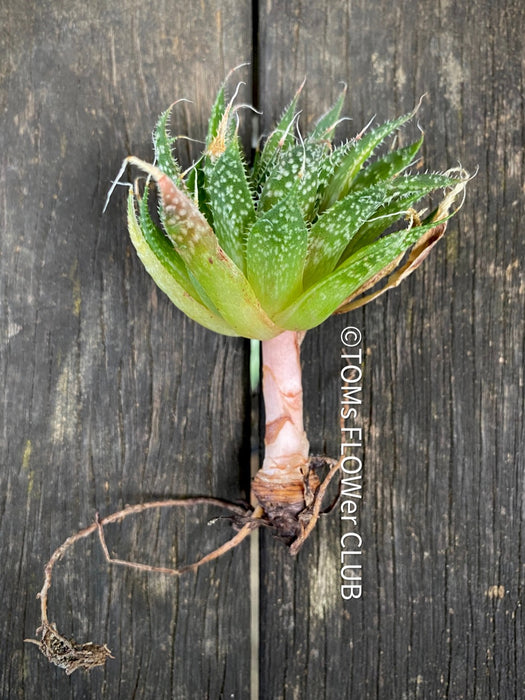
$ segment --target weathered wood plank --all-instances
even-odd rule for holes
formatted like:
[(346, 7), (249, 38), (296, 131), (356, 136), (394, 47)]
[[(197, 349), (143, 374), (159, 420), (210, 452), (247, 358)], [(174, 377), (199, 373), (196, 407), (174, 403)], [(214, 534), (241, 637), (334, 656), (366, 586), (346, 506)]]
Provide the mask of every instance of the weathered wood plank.
[(340, 537), (346, 530), (337, 513), (326, 519), (294, 563), (284, 549), (264, 534), (261, 558), (261, 698), (515, 698), (525, 693), (524, 627), (521, 596), (523, 588), (524, 399), (523, 380), (524, 317), (523, 156), (523, 3), (505, 3), (363, 3), (260, 3), (259, 30), (260, 101), (267, 129), (305, 76), (302, 125), (330, 104), (342, 79), (349, 85), (347, 108), (354, 121), (340, 131), (355, 134), (375, 113), (378, 122), (411, 109), (423, 93), (429, 92), (418, 117), (426, 132), (425, 167), (443, 169), (458, 164), (479, 172), (469, 188), (466, 204), (437, 251), (404, 286), (361, 311), (335, 319), (307, 335), (303, 349), (306, 411), (312, 451), (336, 455), (339, 449), (340, 331), (347, 325), (359, 326), (363, 334), (363, 403), (360, 409), (364, 463), (363, 496), (358, 532), (363, 536), (363, 598), (345, 602), (340, 598)]
[[(39, 612), (35, 595), (42, 585), (43, 565), (55, 547), (76, 530), (92, 521), (97, 510), (106, 515), (126, 504), (171, 495), (213, 494), (227, 498), (240, 498), (240, 464), (249, 457), (249, 432), (245, 425), (248, 380), (244, 341), (219, 338), (188, 321), (154, 288), (131, 249), (125, 228), (124, 190), (117, 191), (106, 215), (101, 215), (106, 192), (124, 156), (131, 153), (151, 159), (150, 134), (157, 115), (178, 97), (194, 101), (176, 108), (172, 132), (203, 137), (206, 115), (220, 81), (233, 66), (250, 58), (251, 19), (248, 6), (230, 1), (170, 4), (83, 2), (64, 3), (4, 2), (1, 8), (3, 121), (1, 187), (3, 207), (0, 314), (2, 332), (0, 359), (2, 382), (0, 524), (1, 550), (0, 695), (4, 697), (148, 698), (245, 697), (249, 689), (248, 605), (245, 583), (248, 564), (246, 547), (182, 581), (107, 568), (95, 541), (77, 546), (59, 567), (50, 597), (50, 616), (64, 633), (83, 641), (107, 642), (117, 657), (103, 670), (67, 677), (21, 640), (35, 635)], [(230, 533), (226, 526), (202, 529), (212, 510), (201, 509), (193, 515), (153, 515), (108, 531), (109, 545), (121, 556), (143, 557), (152, 564), (189, 559)]]
[[(239, 496), (239, 455), (247, 447), (244, 344), (216, 338), (185, 320), (158, 294), (131, 252), (124, 231), (122, 197), (101, 217), (103, 195), (125, 152), (148, 156), (152, 118), (177, 96), (191, 97), (195, 104), (180, 107), (176, 131), (202, 133), (206, 110), (222, 74), (251, 53), (249, 9), (226, 2), (174, 8), (98, 4), (45, 8), (29, 2), (2, 5), (2, 95), (4, 112), (2, 187), (5, 214), (1, 258), (2, 475), (0, 528), (3, 562), (0, 690), (7, 697), (209, 697), (246, 696), (248, 684), (246, 549), (181, 582), (108, 571), (96, 545), (78, 546), (64, 563), (51, 599), (53, 620), (80, 639), (106, 640), (119, 655), (104, 672), (67, 679), (20, 641), (34, 633), (42, 563), (63, 538), (101, 513), (149, 497), (198, 492)], [(349, 83), (349, 107), (356, 131), (375, 112), (379, 120), (411, 108), (423, 91), (431, 92), (420, 115), (427, 130), (426, 154), (428, 166), (481, 165), (464, 209), (440, 249), (406, 286), (359, 313), (329, 322), (306, 338), (304, 352), (308, 428), (314, 452), (338, 453), (340, 331), (349, 322), (362, 328), (365, 354), (362, 415), (366, 480), (359, 528), (364, 540), (364, 598), (347, 604), (340, 599), (339, 540), (345, 529), (336, 515), (325, 521), (295, 563), (280, 546), (263, 537), (261, 697), (518, 697), (523, 692), (522, 543), (523, 455), (523, 287), (521, 81), (523, 10), (516, 1), (506, 5), (419, 5), (417, 17), (412, 6), (261, 4), (260, 93), (268, 126), (305, 75), (303, 123), (331, 102), (342, 79)], [(166, 563), (172, 553), (191, 559), (199, 548), (203, 513), (186, 519), (172, 513), (109, 531), (108, 542), (120, 554)]]

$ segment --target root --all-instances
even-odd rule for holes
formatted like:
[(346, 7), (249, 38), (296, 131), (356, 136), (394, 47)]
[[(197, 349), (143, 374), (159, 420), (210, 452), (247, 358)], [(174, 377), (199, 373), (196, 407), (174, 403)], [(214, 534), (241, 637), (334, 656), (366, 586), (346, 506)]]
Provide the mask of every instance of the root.
[(26, 638), (25, 642), (36, 644), (49, 661), (59, 667), (64, 669), (67, 675), (71, 675), (76, 669), (90, 670), (98, 666), (103, 666), (108, 658), (114, 658), (106, 645), (98, 645), (91, 642), (80, 644), (61, 635), (54, 624), (52, 625), (46, 622), (36, 632), (41, 634), (41, 641)]
[[(51, 587), (54, 566), (76, 542), (97, 533), (106, 561), (110, 564), (152, 573), (158, 573), (176, 576), (195, 571), (201, 566), (219, 557), (238, 546), (253, 531), (263, 525), (272, 529), (275, 535), (289, 544), (291, 554), (296, 555), (313, 530), (321, 514), (329, 509), (322, 510), (323, 501), (330, 483), (340, 468), (341, 461), (314, 457), (309, 460), (304, 476), (304, 508), (298, 512), (294, 509), (287, 513), (285, 506), (278, 511), (278, 515), (266, 512), (263, 505), (258, 505), (253, 509), (218, 499), (205, 497), (182, 499), (170, 499), (130, 506), (102, 518), (97, 513), (93, 523), (66, 539), (54, 552), (45, 567), (44, 584), (37, 596), (40, 600), (41, 614), (41, 623), (36, 633), (41, 639), (25, 639), (26, 642), (37, 645), (44, 656), (52, 663), (64, 669), (68, 676), (77, 669), (90, 670), (98, 666), (103, 666), (108, 658), (114, 658), (106, 644), (100, 645), (90, 642), (82, 644), (63, 636), (48, 618), (48, 595)], [(227, 517), (238, 531), (230, 540), (193, 563), (176, 568), (168, 568), (112, 557), (107, 546), (104, 533), (104, 526), (152, 509), (176, 507), (188, 507), (201, 504), (218, 506), (228, 510), (233, 514)], [(315, 472), (328, 464), (330, 468), (324, 480), (320, 482)]]
[[(275, 537), (285, 542), (289, 547), (291, 555), (296, 555), (314, 528), (320, 515), (331, 510), (340, 496), (338, 494), (334, 503), (322, 510), (323, 502), (330, 483), (341, 467), (341, 460), (337, 461), (326, 457), (311, 457), (303, 469), (302, 481), (294, 483), (294, 493), (297, 497), (293, 500), (288, 499), (288, 487), (277, 480), (272, 482), (271, 478), (264, 479), (262, 471), (258, 472), (253, 490), (263, 509), (264, 513), (262, 517), (263, 523), (274, 531)], [(317, 471), (328, 465), (330, 468), (323, 481), (319, 481)]]
[(299, 515), (299, 522), (302, 528), (300, 533), (294, 541), (290, 545), (290, 554), (296, 555), (314, 528), (320, 516), (324, 512), (329, 512), (339, 497), (339, 493), (334, 503), (325, 511), (320, 510), (329, 485), (335, 475), (339, 472), (341, 464), (341, 460), (337, 461), (324, 458), (323, 462), (331, 464), (331, 467), (327, 475), (318, 488), (313, 498), (311, 505), (306, 507)]
[[(104, 665), (108, 658), (113, 658), (107, 645), (98, 645), (91, 642), (81, 644), (60, 634), (55, 624), (50, 623), (48, 617), (48, 595), (52, 582), (53, 569), (55, 565), (76, 542), (97, 533), (105, 557), (108, 563), (154, 573), (160, 573), (177, 576), (189, 571), (194, 571), (202, 565), (222, 555), (242, 542), (261, 522), (262, 508), (252, 510), (220, 499), (204, 497), (183, 499), (168, 499), (163, 501), (151, 502), (130, 506), (102, 518), (97, 515), (93, 523), (66, 539), (54, 552), (45, 567), (43, 587), (36, 597), (40, 599), (41, 615), (41, 624), (36, 633), (41, 639), (26, 639), (25, 642), (36, 644), (50, 662), (64, 669), (68, 675), (79, 669), (90, 670), (95, 667)], [(240, 528), (236, 535), (220, 547), (193, 563), (179, 568), (164, 568), (138, 562), (132, 562), (111, 557), (105, 541), (104, 526), (111, 523), (120, 522), (131, 515), (138, 514), (152, 509), (176, 507), (188, 507), (201, 504), (218, 506), (226, 509), (233, 513), (230, 518), (234, 527)]]

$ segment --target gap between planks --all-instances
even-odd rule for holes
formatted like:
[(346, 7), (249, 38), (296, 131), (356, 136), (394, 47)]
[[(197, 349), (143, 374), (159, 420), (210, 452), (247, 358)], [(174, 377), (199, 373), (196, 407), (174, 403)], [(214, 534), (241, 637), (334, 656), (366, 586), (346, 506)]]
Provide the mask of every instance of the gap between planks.
[[(250, 567), (249, 571), (250, 605), (250, 700), (259, 700), (259, 661), (260, 639), (260, 534), (257, 528), (250, 536)], [(251, 443), (250, 464), (251, 479), (256, 475), (260, 465), (260, 435), (259, 431), (260, 419), (261, 384), (261, 356), (260, 341), (250, 340), (250, 412), (251, 426), (250, 439)], [(251, 503), (255, 507), (256, 503)]]

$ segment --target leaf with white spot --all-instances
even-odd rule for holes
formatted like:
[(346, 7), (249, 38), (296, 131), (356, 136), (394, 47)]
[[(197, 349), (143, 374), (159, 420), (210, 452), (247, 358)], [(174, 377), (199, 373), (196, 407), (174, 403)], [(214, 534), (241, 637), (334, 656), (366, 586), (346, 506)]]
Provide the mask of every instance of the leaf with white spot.
[(300, 209), (293, 195), (281, 200), (277, 205), (256, 221), (248, 235), (246, 255), (248, 279), (264, 308), (270, 315), (284, 308), (301, 293), (303, 270), (307, 249), (307, 231)]
[(419, 200), (434, 190), (452, 187), (459, 183), (461, 179), (450, 177), (449, 175), (438, 173), (423, 173), (425, 174), (407, 175), (401, 176), (393, 180), (388, 184), (389, 190), (389, 194), (393, 197), (397, 197), (408, 194), (414, 194)]
[(179, 180), (181, 175), (180, 168), (172, 153), (172, 145), (176, 140), (168, 134), (167, 123), (171, 114), (172, 106), (161, 114), (154, 131), (153, 139), (156, 161), (160, 169), (173, 180)]
[(349, 243), (343, 255), (344, 260), (359, 249), (368, 245), (378, 238), (391, 226), (406, 214), (413, 205), (437, 189), (451, 187), (458, 183), (457, 179), (441, 174), (423, 174), (398, 177), (386, 184), (388, 199), (384, 206), (377, 210), (376, 216), (362, 226)]
[(315, 144), (298, 144), (284, 152), (274, 166), (267, 178), (259, 198), (258, 213), (268, 211), (278, 203), (283, 197), (288, 197), (293, 191), (306, 219), (310, 219), (314, 213), (319, 185), (318, 167), (327, 150), (327, 144)]
[(289, 196), (296, 182), (304, 161), (304, 150), (301, 146), (297, 145), (280, 154), (280, 158), (276, 161), (268, 175), (259, 197), (258, 208), (258, 214), (269, 211), (276, 204), (284, 198)]
[(273, 163), (281, 152), (285, 152), (287, 149), (295, 144), (295, 138), (293, 132), (293, 125), (296, 115), (296, 110), (297, 104), (303, 85), (301, 85), (273, 131), (266, 140), (263, 149), (259, 153), (254, 164), (252, 174), (253, 180), (256, 187), (260, 187), (266, 178)]
[(232, 139), (222, 154), (216, 158), (207, 158), (204, 166), (205, 180), (205, 185), (215, 233), (222, 248), (241, 270), (245, 270), (244, 251), (246, 232), (255, 221), (255, 211), (242, 157), (237, 139)]
[(376, 160), (370, 165), (359, 172), (352, 184), (352, 189), (362, 188), (391, 179), (410, 165), (413, 161), (423, 142), (423, 135), (419, 140), (403, 148), (390, 152), (384, 156)]
[(139, 224), (135, 210), (135, 202), (133, 193), (130, 189), (128, 200), (128, 226), (131, 240), (143, 265), (159, 287), (179, 309), (191, 318), (212, 331), (232, 336), (238, 334), (224, 319), (214, 313), (191, 294), (188, 290), (192, 288), (187, 274), (181, 266), (182, 262), (168, 239), (152, 223), (145, 228), (142, 224), (144, 217)]
[(320, 165), (326, 157), (329, 147), (325, 141), (324, 143), (314, 144), (306, 143), (304, 150), (304, 165), (303, 169), (299, 171), (299, 175), (295, 191), (298, 203), (301, 208), (305, 220), (311, 221), (316, 214), (319, 201), (319, 190), (324, 185), (320, 171)]
[(348, 193), (356, 176), (365, 162), (384, 139), (399, 128), (413, 116), (414, 111), (396, 119), (387, 122), (373, 131), (363, 135), (335, 150), (331, 160), (332, 173), (324, 192), (320, 209), (323, 210), (328, 208)]
[(158, 257), (162, 257), (170, 268), (170, 272), (190, 295), (201, 302), (215, 314), (220, 315), (203, 288), (195, 277), (187, 267), (171, 241), (167, 237), (154, 223), (150, 214), (148, 202), (148, 189), (146, 188), (139, 202), (139, 221), (145, 239)]
[(334, 104), (317, 122), (308, 137), (308, 141), (323, 139), (331, 141), (334, 135), (335, 129), (339, 119), (346, 95), (347, 88), (345, 87)]
[(162, 259), (165, 265), (168, 266), (172, 275), (187, 293), (198, 299), (198, 295), (189, 277), (186, 266), (179, 254), (175, 249), (172, 243), (162, 231), (156, 226), (151, 217), (148, 204), (149, 194), (148, 188), (146, 187), (140, 200), (138, 205), (139, 221), (144, 239), (157, 256)]
[(188, 175), (185, 183), (188, 194), (211, 226), (213, 223), (213, 217), (208, 204), (207, 195), (205, 189), (205, 177), (203, 169), (203, 158), (202, 158), (194, 164)]
[(189, 272), (204, 291), (222, 317), (237, 335), (262, 339), (272, 338), (281, 331), (266, 314), (245, 276), (221, 248), (212, 229), (193, 201), (184, 192), (157, 167), (130, 156), (129, 162), (145, 170), (156, 182), (159, 194), (161, 223), (166, 232), (186, 266)]
[(400, 231), (380, 239), (361, 249), (328, 275), (309, 288), (287, 308), (275, 316), (276, 323), (289, 330), (307, 330), (320, 324), (336, 311), (347, 299), (367, 281), (379, 273), (383, 268), (387, 268), (415, 243), (419, 240), (425, 231), (437, 226), (441, 221)]
[(310, 230), (308, 252), (304, 275), (304, 284), (306, 288), (333, 270), (348, 244), (354, 235), (385, 201), (386, 191), (384, 187), (375, 186), (349, 194), (320, 216)]

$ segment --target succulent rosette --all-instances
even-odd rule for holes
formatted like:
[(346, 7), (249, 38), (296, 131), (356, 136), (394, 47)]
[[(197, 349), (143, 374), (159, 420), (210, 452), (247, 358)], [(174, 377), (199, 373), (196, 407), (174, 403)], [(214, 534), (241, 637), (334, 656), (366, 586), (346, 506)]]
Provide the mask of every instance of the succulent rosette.
[[(154, 132), (155, 165), (131, 157), (126, 160), (146, 171), (156, 184), (159, 218), (151, 215), (151, 190), (131, 189), (128, 202), (128, 223), (131, 239), (147, 271), (178, 308), (200, 324), (221, 334), (266, 340), (288, 331), (305, 331), (322, 323), (332, 314), (344, 312), (371, 299), (409, 274), (443, 233), (453, 205), (464, 186), (467, 176), (459, 169), (445, 173), (411, 173), (424, 136), (406, 146), (389, 151), (370, 161), (377, 148), (412, 118), (415, 111), (368, 130), (336, 147), (332, 143), (345, 98), (344, 90), (332, 108), (320, 118), (307, 136), (302, 138), (297, 127), (299, 90), (256, 156), (252, 167), (247, 166), (238, 134), (238, 112), (233, 99), (227, 103), (223, 85), (212, 108), (204, 152), (191, 168), (183, 172), (175, 157), (173, 147), (176, 141), (167, 131), (170, 109), (161, 115)], [(438, 206), (424, 217), (414, 209), (415, 204), (435, 191), (445, 192)]]

